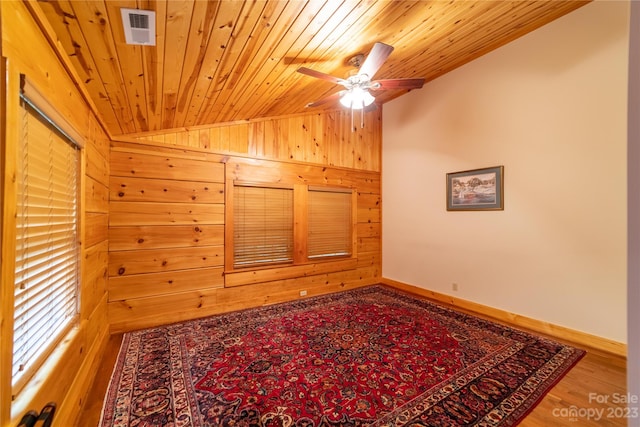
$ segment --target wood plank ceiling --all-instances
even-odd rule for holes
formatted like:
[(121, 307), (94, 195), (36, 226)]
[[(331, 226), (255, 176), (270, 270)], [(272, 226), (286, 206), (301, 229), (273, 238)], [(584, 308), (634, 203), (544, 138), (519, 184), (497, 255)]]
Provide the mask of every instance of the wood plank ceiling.
[[(344, 78), (354, 69), (347, 61), (358, 53), (367, 53), (377, 40), (396, 48), (377, 74), (377, 78), (425, 78), (427, 82), (588, 3), (584, 1), (487, 1), (451, 1), (257, 0), (251, 1), (153, 0), (51, 0), (38, 3), (101, 114), (109, 132), (118, 135), (295, 114), (307, 112), (306, 104), (338, 91), (343, 87), (297, 73), (297, 68), (303, 66)], [(156, 10), (156, 46), (126, 45), (120, 13), (122, 7)], [(377, 103), (383, 103), (402, 94), (399, 90), (375, 92)], [(339, 108), (335, 103), (321, 106), (325, 109)]]

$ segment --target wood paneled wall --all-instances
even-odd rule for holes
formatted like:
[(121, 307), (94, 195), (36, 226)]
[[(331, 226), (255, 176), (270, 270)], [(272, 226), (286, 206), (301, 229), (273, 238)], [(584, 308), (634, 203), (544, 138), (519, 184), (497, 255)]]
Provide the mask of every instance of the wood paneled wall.
[[(113, 141), (111, 151), (109, 246), (109, 320), (113, 332), (125, 331), (298, 298), (303, 290), (310, 296), (376, 283), (381, 276), (380, 173), (376, 172), (293, 161), (280, 161), (211, 152), (211, 148), (180, 148), (166, 143)], [(357, 190), (357, 259), (329, 263), (316, 263), (267, 269), (224, 273), (225, 185), (235, 180), (268, 183), (318, 185), (337, 185)], [(216, 131), (223, 135), (249, 135), (238, 131), (238, 125), (229, 125), (230, 130), (218, 126)], [(282, 133), (283, 139), (296, 140), (299, 132), (294, 127), (290, 133)], [(237, 138), (234, 147), (241, 146)]]
[[(171, 151), (163, 152), (154, 147), (123, 145), (114, 144), (111, 153), (110, 203), (111, 207), (110, 226), (109, 291), (110, 322), (113, 329), (118, 331), (183, 319), (196, 315), (199, 300), (223, 285), (224, 217), (224, 164), (220, 162), (220, 157), (207, 154)], [(187, 304), (182, 303), (186, 295), (194, 298)]]
[[(109, 213), (108, 187), (109, 183), (109, 140), (85, 97), (54, 47), (56, 38), (50, 37), (46, 27), (40, 28), (26, 3), (16, 1), (2, 1), (0, 5), (0, 14), (2, 33), (2, 56), (7, 59), (3, 64), (2, 116), (2, 193), (3, 198), (2, 247), (1, 349), (0, 364), (0, 426), (14, 426), (28, 409), (40, 410), (44, 404), (54, 400), (58, 406), (54, 426), (74, 426), (100, 362), (108, 339), (107, 306), (108, 219)], [(19, 139), (18, 98), (21, 73), (39, 91), (60, 117), (76, 130), (83, 141), (81, 175), (80, 227), (81, 261), (79, 323), (49, 359), (44, 369), (14, 398), (11, 394), (11, 374), (13, 311), (13, 291), (15, 260), (15, 220), (16, 190), (14, 177)]]
[(197, 148), (216, 153), (235, 153), (252, 157), (285, 161), (292, 161), (318, 164), (379, 172), (381, 165), (381, 108), (364, 114), (364, 127), (361, 127), (359, 111), (354, 113), (352, 128), (350, 111), (346, 110), (251, 121), (236, 124), (180, 129), (163, 133), (151, 132), (134, 135), (138, 140), (159, 142), (164, 144), (185, 147)]
[[(187, 129), (138, 137), (146, 143), (109, 141), (82, 84), (46, 23), (39, 18), (40, 9), (22, 1), (0, 1), (2, 40), (2, 70), (6, 77), (0, 87), (3, 117), (2, 188), (2, 260), (0, 382), (0, 426), (14, 425), (27, 409), (38, 409), (51, 400), (59, 403), (55, 426), (77, 426), (77, 418), (102, 356), (110, 330), (121, 331), (199, 317), (205, 315), (299, 298), (301, 289), (311, 296), (378, 282), (381, 273), (380, 226), (380, 179), (381, 111), (365, 114), (365, 128), (352, 130), (350, 112), (323, 113)], [(13, 269), (15, 228), (15, 152), (18, 137), (17, 106), (19, 74), (24, 74), (83, 138), (80, 227), (81, 247), (80, 322), (51, 360), (47, 369), (15, 399), (11, 395)], [(357, 258), (328, 269), (318, 263), (281, 274), (262, 275), (258, 282), (247, 283), (240, 278), (229, 284), (223, 274), (225, 183), (231, 174), (265, 175), (260, 179), (292, 179), (296, 184), (333, 182), (354, 188), (358, 192)], [(227, 169), (230, 163), (237, 165), (232, 173)]]

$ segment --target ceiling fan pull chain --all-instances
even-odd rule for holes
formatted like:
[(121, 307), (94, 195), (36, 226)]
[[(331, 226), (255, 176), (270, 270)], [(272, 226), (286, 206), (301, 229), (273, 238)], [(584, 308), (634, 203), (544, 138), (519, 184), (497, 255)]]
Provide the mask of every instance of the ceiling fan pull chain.
[(350, 109), (351, 113), (351, 130), (353, 133), (355, 129), (354, 124), (354, 111), (353, 104), (352, 104)]

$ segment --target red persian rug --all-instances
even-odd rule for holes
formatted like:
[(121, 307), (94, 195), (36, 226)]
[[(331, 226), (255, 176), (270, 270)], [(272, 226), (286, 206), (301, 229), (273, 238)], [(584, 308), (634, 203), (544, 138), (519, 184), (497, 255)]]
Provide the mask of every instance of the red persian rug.
[(511, 426), (518, 423), (583, 355), (583, 351), (546, 339), (458, 312), (381, 286), (367, 288), (227, 314), (125, 334), (103, 408), (101, 426), (372, 426)]

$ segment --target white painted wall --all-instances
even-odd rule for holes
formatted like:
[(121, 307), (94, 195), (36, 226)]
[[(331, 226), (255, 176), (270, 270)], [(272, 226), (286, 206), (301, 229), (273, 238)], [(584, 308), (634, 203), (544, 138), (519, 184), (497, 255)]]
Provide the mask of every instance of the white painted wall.
[[(383, 106), (383, 277), (626, 343), (627, 240), (626, 155), (629, 18), (629, 2), (593, 2), (511, 43)], [(445, 173), (504, 164), (505, 211), (447, 212), (445, 202)], [(451, 290), (454, 282), (460, 286), (457, 292)]]
[[(628, 342), (627, 385), (630, 396), (640, 397), (640, 341), (640, 175), (640, 3), (635, 2), (631, 4), (630, 32), (629, 97), (628, 126), (628, 245)], [(629, 406), (631, 411), (637, 413), (640, 406), (640, 402), (629, 399)], [(629, 418), (628, 427), (640, 427), (640, 417)]]

